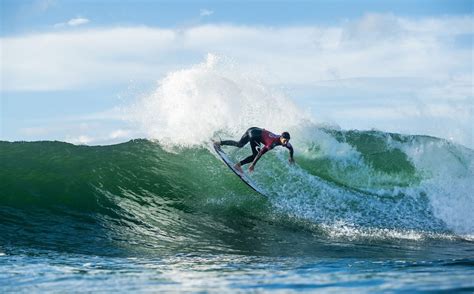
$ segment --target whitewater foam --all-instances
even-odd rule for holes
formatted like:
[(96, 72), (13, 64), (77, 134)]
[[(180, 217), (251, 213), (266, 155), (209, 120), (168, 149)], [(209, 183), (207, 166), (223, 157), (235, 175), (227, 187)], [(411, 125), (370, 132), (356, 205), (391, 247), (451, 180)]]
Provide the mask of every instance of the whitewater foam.
[(468, 239), (472, 239), (474, 232), (474, 188), (473, 184), (474, 174), (474, 157), (472, 151), (458, 145), (445, 141), (426, 137), (422, 137), (412, 141), (411, 144), (405, 144), (401, 147), (410, 157), (417, 168), (425, 174), (425, 178), (419, 186), (429, 198), (431, 206), (435, 216), (443, 220), (450, 229)]
[(176, 145), (190, 147), (204, 144), (219, 132), (226, 135), (239, 136), (248, 128), (252, 126), (261, 126), (277, 132), (290, 130), (310, 118), (307, 114), (290, 100), (284, 93), (266, 85), (255, 77), (238, 70), (232, 62), (224, 58), (209, 54), (205, 62), (189, 68), (170, 73), (160, 81), (156, 90), (140, 99), (131, 110), (133, 120), (138, 122), (144, 133), (150, 138), (159, 140), (163, 145)]

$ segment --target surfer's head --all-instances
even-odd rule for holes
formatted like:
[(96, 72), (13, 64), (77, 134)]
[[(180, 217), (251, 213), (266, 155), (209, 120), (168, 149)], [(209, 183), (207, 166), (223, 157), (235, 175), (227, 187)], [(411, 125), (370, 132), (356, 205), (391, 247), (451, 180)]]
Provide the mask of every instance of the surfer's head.
[(283, 132), (280, 137), (280, 142), (283, 144), (281, 145), (286, 145), (290, 139), (290, 134), (287, 132)]

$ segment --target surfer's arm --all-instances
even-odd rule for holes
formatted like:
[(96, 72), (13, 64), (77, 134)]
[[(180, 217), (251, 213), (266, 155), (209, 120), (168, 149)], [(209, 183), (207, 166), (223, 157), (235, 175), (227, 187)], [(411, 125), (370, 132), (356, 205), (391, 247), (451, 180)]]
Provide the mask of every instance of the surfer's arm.
[(291, 144), (289, 142), (285, 147), (289, 150), (290, 154), (290, 158), (289, 159), (290, 163), (294, 163), (294, 157), (293, 159), (294, 150)]
[(257, 155), (253, 161), (251, 165), (252, 166), (254, 167), (259, 159), (260, 159), (262, 155), (266, 153), (269, 149), (267, 146), (263, 146), (265, 147), (261, 148)]

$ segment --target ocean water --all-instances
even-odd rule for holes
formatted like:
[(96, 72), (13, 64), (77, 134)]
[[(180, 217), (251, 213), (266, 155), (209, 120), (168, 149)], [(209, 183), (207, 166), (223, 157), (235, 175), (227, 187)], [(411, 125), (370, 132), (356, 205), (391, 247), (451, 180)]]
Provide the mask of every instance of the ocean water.
[[(455, 291), (474, 292), (474, 151), (447, 140), (428, 136), (390, 133), (380, 130), (342, 130), (336, 126), (319, 123), (284, 92), (260, 82), (259, 77), (241, 71), (230, 62), (225, 62), (210, 54), (205, 63), (167, 74), (152, 92), (141, 95), (121, 110), (142, 138), (115, 145), (97, 146), (75, 145), (58, 141), (18, 142), (0, 142), (0, 292), (211, 292), (215, 293), (236, 292), (392, 292)], [(275, 148), (261, 159), (251, 177), (267, 197), (259, 195), (244, 184), (223, 164), (210, 145), (211, 138), (238, 138), (251, 126), (263, 127), (275, 132), (290, 131), (295, 152), (296, 165), (288, 165), (288, 151), (284, 148)], [(249, 146), (239, 149), (224, 145), (224, 149), (235, 161), (250, 154)]]
[[(296, 166), (287, 164), (287, 151), (283, 148), (276, 149), (262, 157), (252, 176), (268, 197), (263, 197), (247, 187), (220, 161), (208, 143), (170, 146), (158, 140), (135, 140), (110, 146), (79, 146), (57, 141), (25, 142), (0, 142), (0, 292), (93, 292), (100, 291), (175, 292), (325, 292), (474, 291), (473, 151), (442, 139), (424, 136), (412, 136), (374, 131), (347, 131), (311, 125), (293, 129)], [(241, 158), (249, 152), (249, 148), (224, 147), (233, 159)]]

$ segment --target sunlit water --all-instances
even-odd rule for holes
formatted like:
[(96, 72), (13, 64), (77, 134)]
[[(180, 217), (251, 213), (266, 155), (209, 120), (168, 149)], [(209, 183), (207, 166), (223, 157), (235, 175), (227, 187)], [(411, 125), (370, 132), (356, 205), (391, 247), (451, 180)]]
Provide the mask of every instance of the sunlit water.
[[(58, 292), (130, 292), (210, 292), (214, 293), (235, 292), (285, 292), (320, 291), (337, 293), (344, 292), (401, 291), (427, 291), (441, 290), (474, 292), (474, 258), (433, 259), (395, 258), (361, 258), (279, 257), (228, 255), (191, 254), (149, 258), (131, 258), (106, 257), (48, 252), (25, 251), (16, 253), (12, 255), (3, 253), (0, 257), (0, 291), (7, 292), (53, 291)], [(472, 250), (465, 252), (473, 254)]]

